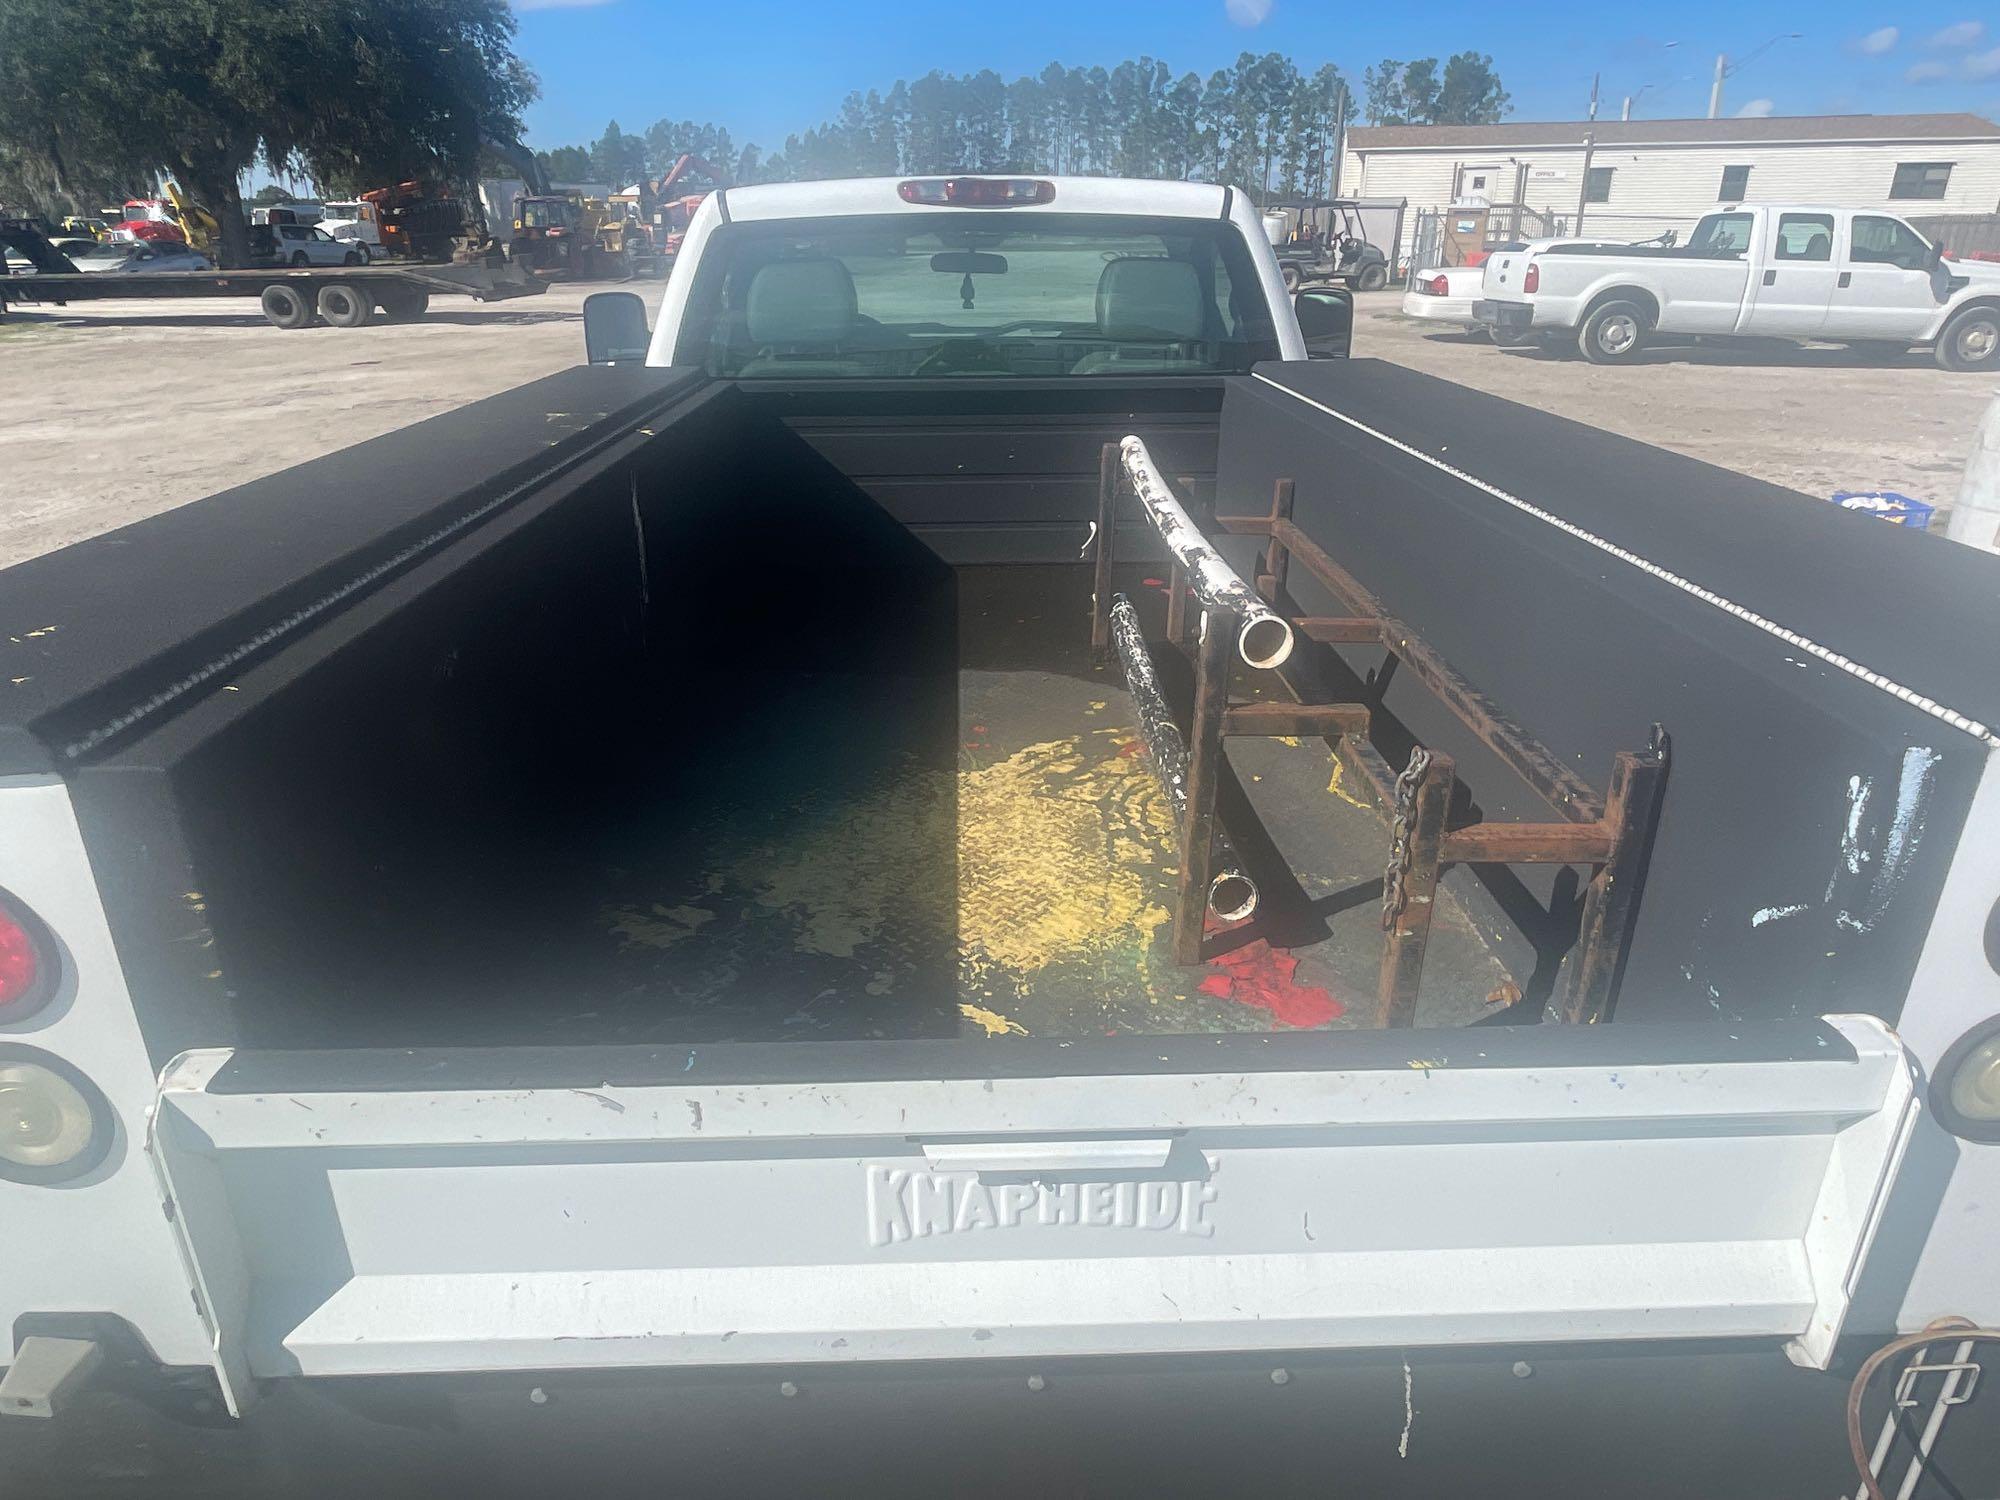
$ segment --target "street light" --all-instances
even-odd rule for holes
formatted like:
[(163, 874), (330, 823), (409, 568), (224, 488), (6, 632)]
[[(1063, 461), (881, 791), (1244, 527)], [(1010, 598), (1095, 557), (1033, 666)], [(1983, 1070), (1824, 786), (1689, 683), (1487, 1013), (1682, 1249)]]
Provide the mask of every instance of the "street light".
[(1779, 41), (1802, 38), (1803, 33), (1793, 32), (1774, 35), (1758, 45), (1734, 64), (1730, 64), (1724, 54), (1717, 55), (1707, 118), (1714, 119), (1720, 115), (1724, 80), (1738, 71)]

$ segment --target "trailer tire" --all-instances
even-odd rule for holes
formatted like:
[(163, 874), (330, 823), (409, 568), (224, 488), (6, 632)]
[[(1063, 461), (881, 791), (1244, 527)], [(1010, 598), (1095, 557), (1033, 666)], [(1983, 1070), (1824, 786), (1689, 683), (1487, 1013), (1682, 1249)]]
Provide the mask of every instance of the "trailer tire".
[(333, 282), (319, 288), (316, 301), (318, 315), (325, 323), (337, 328), (353, 328), (365, 325), (372, 313), (371, 300), (353, 284)]
[(2000, 306), (1981, 304), (1966, 308), (1953, 317), (1940, 334), (1935, 349), (1935, 361), (1944, 369), (1959, 372), (1981, 372), (2000, 368)]
[(420, 319), (428, 308), (429, 292), (422, 288), (394, 287), (378, 293), (377, 304), (388, 321), (398, 323), (411, 322)]
[(1362, 269), (1355, 278), (1357, 289), (1364, 292), (1381, 291), (1388, 283), (1388, 272), (1386, 266), (1381, 264), (1370, 264)]
[(1645, 309), (1636, 302), (1611, 299), (1592, 309), (1586, 317), (1579, 332), (1578, 341), (1581, 351), (1590, 362), (1601, 364), (1631, 363), (1644, 349), (1648, 328), (1648, 316)]
[(314, 320), (314, 307), (297, 287), (283, 283), (274, 283), (265, 287), (260, 296), (260, 306), (268, 321), (280, 329), (294, 330), (310, 326)]

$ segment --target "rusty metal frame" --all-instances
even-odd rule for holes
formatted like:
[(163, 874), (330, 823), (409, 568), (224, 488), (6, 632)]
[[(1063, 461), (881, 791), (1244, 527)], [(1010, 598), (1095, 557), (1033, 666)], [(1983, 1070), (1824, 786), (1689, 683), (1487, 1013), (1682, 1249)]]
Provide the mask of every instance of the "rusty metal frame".
[[(1388, 654), (1371, 702), (1229, 702), (1231, 620), (1212, 609), (1188, 610), (1188, 582), (1177, 565), (1170, 571), (1167, 637), (1191, 649), (1196, 668), (1186, 815), (1181, 827), (1181, 889), (1172, 938), (1177, 963), (1199, 963), (1223, 737), (1317, 735), (1393, 818), (1401, 802), (1404, 844), (1393, 863), (1400, 900), (1386, 901), (1375, 1020), (1382, 1027), (1413, 1026), (1438, 879), (1447, 864), (1588, 865), (1577, 941), (1569, 956), (1553, 1012), (1562, 1021), (1589, 1025), (1610, 1017), (1663, 799), (1667, 766), (1666, 739), (1657, 726), (1646, 749), (1616, 752), (1603, 796), (1497, 706), (1292, 521), (1294, 481), (1280, 478), (1266, 516), (1207, 516), (1210, 527), (1225, 535), (1264, 538), (1255, 591), (1302, 639), (1326, 645), (1378, 645)], [(1408, 671), (1554, 812), (1553, 820), (1450, 825), (1458, 782), (1452, 757), (1432, 751), (1417, 760), (1399, 799), (1398, 777), (1373, 742), (1374, 718), (1390, 670)], [(1124, 473), (1117, 444), (1104, 445), (1095, 548), (1094, 644), (1108, 642), (1115, 522)], [(1288, 575), (1296, 563), (1337, 599), (1341, 616), (1289, 613)], [(1280, 684), (1297, 699), (1293, 678), (1279, 673)], [(1195, 641), (1187, 641), (1190, 616), (1199, 622)]]

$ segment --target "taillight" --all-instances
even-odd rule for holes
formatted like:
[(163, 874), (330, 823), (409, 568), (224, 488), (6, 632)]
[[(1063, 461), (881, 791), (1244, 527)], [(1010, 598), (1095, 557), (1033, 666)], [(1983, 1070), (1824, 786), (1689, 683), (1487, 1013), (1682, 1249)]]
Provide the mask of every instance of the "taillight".
[(53, 939), (39, 919), (13, 899), (0, 892), (0, 1024), (18, 1020), (40, 1008), (53, 994), (59, 978), (59, 962)]
[(899, 198), (908, 203), (938, 206), (978, 207), (1010, 207), (1053, 202), (1056, 187), (1052, 181), (1038, 179), (957, 177), (904, 180), (898, 187)]
[(1530, 262), (1524, 273), (1522, 283), (1522, 292), (1527, 293), (1533, 293), (1539, 290), (1540, 271), (1538, 263)]
[(1448, 296), (1449, 289), (1447, 279), (1440, 274), (1424, 284), (1424, 291), (1430, 295), (1441, 296)]

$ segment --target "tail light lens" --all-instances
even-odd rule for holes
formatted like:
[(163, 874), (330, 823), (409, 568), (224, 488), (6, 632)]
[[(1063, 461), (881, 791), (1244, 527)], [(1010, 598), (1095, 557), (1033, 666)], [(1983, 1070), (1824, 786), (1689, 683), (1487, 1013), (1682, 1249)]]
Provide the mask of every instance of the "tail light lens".
[(1424, 291), (1430, 295), (1447, 296), (1449, 289), (1447, 279), (1441, 275), (1433, 278), (1424, 284)]
[(38, 918), (11, 897), (0, 891), (0, 1024), (19, 1020), (39, 1009), (54, 993), (59, 977), (59, 957), (51, 935)]
[(898, 187), (899, 198), (908, 203), (938, 206), (976, 207), (1012, 207), (1053, 202), (1056, 186), (1050, 181), (1037, 179), (957, 177), (904, 180)]
[(1540, 278), (1539, 264), (1531, 262), (1526, 269), (1522, 281), (1522, 289), (1524, 293), (1534, 293), (1538, 291)]
[(0, 1047), (0, 1179), (35, 1184), (52, 1184), (84, 1175), (104, 1159), (114, 1139), (113, 1119), (107, 1102), (81, 1073), (51, 1055), (30, 1048)]

